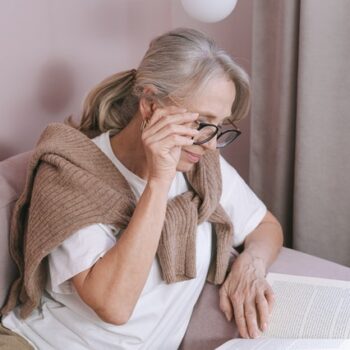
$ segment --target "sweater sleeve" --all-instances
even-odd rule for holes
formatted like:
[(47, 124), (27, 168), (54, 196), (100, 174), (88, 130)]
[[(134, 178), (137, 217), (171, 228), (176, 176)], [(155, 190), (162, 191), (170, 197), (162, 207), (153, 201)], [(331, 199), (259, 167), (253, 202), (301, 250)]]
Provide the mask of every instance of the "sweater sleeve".
[(57, 293), (69, 294), (74, 292), (70, 278), (94, 265), (98, 259), (104, 256), (108, 250), (114, 246), (116, 242), (116, 230), (112, 225), (94, 224), (81, 229), (70, 236), (51, 252), (48, 257), (49, 269), (49, 279), (47, 289)]
[(220, 202), (232, 221), (234, 230), (234, 242), (233, 244), (235, 247), (243, 243), (247, 235), (256, 228), (266, 214), (267, 209), (263, 202), (258, 198), (233, 167), (222, 157), (220, 157), (220, 162), (222, 177), (222, 194)]

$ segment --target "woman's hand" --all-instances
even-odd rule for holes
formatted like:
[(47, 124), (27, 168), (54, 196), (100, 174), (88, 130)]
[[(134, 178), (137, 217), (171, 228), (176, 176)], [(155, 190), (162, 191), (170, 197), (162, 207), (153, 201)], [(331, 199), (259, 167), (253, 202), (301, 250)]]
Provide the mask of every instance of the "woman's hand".
[(243, 253), (237, 257), (233, 264), (230, 272), (220, 289), (220, 308), (225, 314), (227, 319), (231, 321), (233, 314), (240, 334), (244, 338), (255, 338), (259, 336), (261, 332), (266, 330), (268, 325), (269, 315), (271, 313), (274, 301), (274, 295), (272, 290), (265, 278), (265, 267), (261, 259), (252, 256), (250, 253), (243, 251)]
[(164, 181), (172, 181), (176, 172), (176, 168), (180, 158), (181, 150), (182, 146), (193, 145), (193, 137), (199, 132), (190, 126), (198, 117), (198, 113), (191, 113), (182, 108), (171, 106), (172, 107), (159, 108), (155, 110), (150, 120), (144, 129), (142, 135), (142, 139), (146, 155), (149, 173), (148, 180), (155, 179)]

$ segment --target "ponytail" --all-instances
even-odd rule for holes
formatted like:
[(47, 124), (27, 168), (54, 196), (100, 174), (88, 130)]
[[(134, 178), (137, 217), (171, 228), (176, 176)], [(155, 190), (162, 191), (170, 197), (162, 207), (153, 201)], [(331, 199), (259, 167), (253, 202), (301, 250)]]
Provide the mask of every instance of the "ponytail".
[(250, 101), (249, 77), (239, 65), (223, 50), (218, 47), (215, 42), (204, 34), (193, 29), (179, 28), (166, 33), (156, 38), (152, 41), (137, 70), (130, 70), (115, 74), (103, 81), (89, 93), (84, 103), (81, 121), (79, 125), (75, 126), (71, 119), (67, 122), (81, 131), (89, 137), (93, 137), (111, 129), (111, 136), (124, 129), (138, 111), (140, 99), (146, 86), (155, 87), (157, 98), (161, 100), (168, 98), (180, 105), (184, 104), (212, 78), (223, 75), (231, 79), (236, 88), (236, 97), (232, 107), (232, 120), (237, 121), (241, 120), (248, 112)]
[(134, 83), (136, 76), (136, 70), (134, 69), (115, 74), (105, 79), (89, 92), (84, 102), (81, 120), (79, 125), (75, 125), (70, 116), (66, 123), (76, 128), (85, 134), (90, 137), (94, 137), (106, 131), (112, 129), (115, 134), (123, 129), (129, 122), (132, 117), (136, 112), (138, 108), (138, 98), (132, 94)]

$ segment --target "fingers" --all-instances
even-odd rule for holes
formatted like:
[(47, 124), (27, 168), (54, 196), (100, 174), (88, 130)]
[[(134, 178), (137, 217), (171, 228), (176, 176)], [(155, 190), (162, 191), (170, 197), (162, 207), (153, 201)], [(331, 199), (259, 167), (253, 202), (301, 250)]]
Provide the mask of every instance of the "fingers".
[(163, 127), (163, 128), (152, 134), (146, 134), (145, 132), (144, 138), (148, 138), (153, 142), (158, 142), (172, 135), (188, 136), (186, 137), (188, 138), (192, 138), (198, 134), (198, 130), (186, 127), (182, 125), (173, 124), (169, 124), (169, 125)]
[[(144, 144), (151, 149), (153, 149), (157, 153), (161, 152), (161, 149), (170, 149), (176, 146), (179, 147), (191, 145), (193, 144), (193, 138), (199, 131), (180, 125), (176, 125), (172, 124), (166, 127), (165, 127), (156, 133), (152, 135), (147, 135), (146, 133), (142, 137)], [(162, 147), (159, 146), (162, 145)]]
[[(231, 271), (228, 275), (223, 285), (233, 308), (233, 312), (239, 333), (244, 338), (256, 338), (260, 336), (262, 332), (266, 331), (269, 323), (269, 317), (273, 307), (274, 301), (274, 294), (272, 289), (265, 278), (264, 274), (260, 273), (254, 266), (254, 264), (248, 263), (238, 257), (232, 266)], [(223, 311), (228, 310), (224, 299), (219, 303)]]
[(232, 305), (230, 299), (226, 293), (222, 288), (219, 295), (220, 297), (220, 299), (219, 304), (220, 308), (224, 313), (227, 320), (230, 321), (232, 320), (233, 314), (233, 310)]
[(180, 160), (182, 147), (193, 145), (194, 136), (198, 135), (198, 130), (188, 125), (198, 118), (198, 114), (186, 112), (187, 109), (171, 106), (164, 108), (159, 108), (154, 111), (151, 118), (142, 130), (142, 141), (147, 161), (148, 173), (148, 179), (154, 178), (161, 179), (172, 180), (176, 173), (176, 170)]
[(256, 338), (260, 336), (260, 333), (257, 321), (257, 312), (255, 303), (255, 299), (248, 299), (233, 297), (232, 301), (234, 313), (236, 324), (240, 334), (244, 338)]
[(178, 118), (179, 119), (186, 117), (184, 118), (189, 118), (189, 121), (193, 121), (192, 116), (198, 115), (198, 113), (193, 113), (186, 110), (186, 109), (173, 106), (168, 106), (170, 107), (162, 108), (157, 108), (149, 120), (147, 126), (150, 127), (159, 123), (160, 122), (162, 122), (161, 127), (170, 122), (175, 122), (173, 121), (179, 122)]
[(174, 134), (159, 140), (150, 140), (148, 141), (148, 145), (151, 149), (156, 148), (160, 141), (161, 143), (162, 141), (162, 145), (166, 147), (168, 149), (170, 149), (174, 147), (179, 147), (191, 145), (193, 144), (193, 140), (191, 138), (179, 135)]
[(269, 321), (269, 314), (271, 313), (274, 301), (273, 290), (269, 287), (263, 292), (258, 292), (255, 298), (251, 299), (246, 299), (244, 306), (244, 314), (246, 321), (248, 335), (252, 338), (256, 338), (260, 336), (260, 332), (263, 332), (267, 330)]
[(169, 106), (165, 108), (157, 108), (153, 113), (148, 123), (149, 126), (151, 126), (155, 124), (166, 115), (171, 115), (185, 113), (188, 111), (184, 108), (180, 108), (175, 106)]
[[(228, 296), (220, 292), (220, 309), (226, 314), (232, 315), (231, 311), (233, 306), (233, 312), (238, 330), (240, 334), (243, 338), (256, 338), (260, 336), (262, 332), (266, 331), (269, 323), (269, 315), (272, 309), (274, 299), (273, 292), (270, 286), (269, 286), (264, 289), (256, 291), (253, 291), (245, 295), (235, 292)], [(229, 300), (231, 307), (230, 309), (227, 304)]]
[(267, 300), (264, 294), (260, 293), (262, 294), (257, 295), (256, 302), (257, 309), (258, 313), (259, 325), (261, 331), (266, 331), (267, 329), (268, 324), (269, 320), (269, 305)]
[(260, 337), (260, 333), (257, 321), (257, 313), (255, 301), (254, 299), (250, 299), (252, 300), (247, 300), (244, 304), (244, 315), (246, 320), (247, 330), (249, 337), (254, 338)]
[(270, 313), (271, 313), (275, 302), (275, 298), (274, 293), (271, 287), (269, 285), (267, 289), (266, 289), (264, 294), (268, 304), (269, 312)]
[(238, 330), (240, 334), (243, 338), (249, 338), (249, 334), (248, 332), (246, 320), (244, 310), (244, 305), (243, 300), (234, 299), (236, 300), (232, 300), (234, 314), (235, 320)]
[[(220, 308), (224, 313), (229, 322), (234, 314), (235, 321), (240, 334), (243, 338), (247, 338), (254, 337), (252, 333), (252, 335), (248, 332), (249, 322), (252, 327), (252, 322), (251, 320), (255, 317), (256, 320), (256, 313), (250, 309), (248, 304), (245, 306), (244, 298), (242, 298), (237, 294), (233, 294), (230, 298), (228, 295), (224, 286), (220, 291), (219, 296), (220, 294)], [(255, 327), (257, 330), (256, 322), (255, 320)]]
[(240, 334), (243, 338), (258, 338), (261, 334), (258, 323), (258, 319), (260, 315), (260, 309), (258, 308), (254, 298), (251, 299), (246, 299), (239, 302), (238, 303), (237, 299), (233, 301), (233, 307), (235, 318), (236, 323)]
[(158, 108), (153, 114), (149, 122), (143, 131), (142, 136), (143, 141), (148, 147), (152, 147), (153, 144), (161, 142), (168, 149), (177, 146), (193, 145), (193, 137), (198, 134), (198, 130), (188, 126), (185, 124), (191, 123), (198, 118), (198, 113), (189, 113), (184, 109), (172, 106), (165, 108)]
[[(169, 111), (162, 109), (163, 110), (158, 109), (153, 115), (150, 121), (144, 130), (144, 136), (147, 137), (151, 136), (166, 128), (176, 125), (185, 125), (191, 123), (198, 118), (198, 113), (188, 113), (190, 112), (174, 114), (169, 114)], [(190, 130), (196, 130), (187, 126), (186, 128)]]

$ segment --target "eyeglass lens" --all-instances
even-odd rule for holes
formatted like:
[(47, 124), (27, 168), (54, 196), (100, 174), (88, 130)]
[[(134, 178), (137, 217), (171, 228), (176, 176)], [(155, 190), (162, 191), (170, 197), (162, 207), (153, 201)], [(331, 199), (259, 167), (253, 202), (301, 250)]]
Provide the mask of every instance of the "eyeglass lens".
[(222, 133), (217, 139), (217, 148), (221, 148), (224, 147), (234, 141), (239, 135), (235, 130), (229, 130), (227, 131)]
[(240, 132), (232, 129), (231, 125), (224, 125), (218, 130), (216, 126), (208, 124), (209, 125), (205, 125), (201, 124), (203, 125), (198, 129), (199, 133), (194, 137), (194, 144), (203, 144), (209, 141), (219, 133), (217, 139), (217, 148), (221, 148), (224, 147), (235, 140), (239, 136)]
[(208, 141), (215, 136), (217, 132), (217, 128), (214, 126), (209, 125), (205, 126), (200, 129), (199, 128), (199, 132), (194, 138), (194, 142), (197, 143), (203, 143)]

